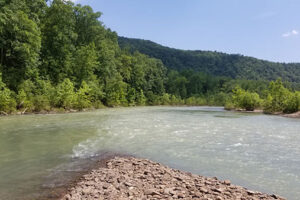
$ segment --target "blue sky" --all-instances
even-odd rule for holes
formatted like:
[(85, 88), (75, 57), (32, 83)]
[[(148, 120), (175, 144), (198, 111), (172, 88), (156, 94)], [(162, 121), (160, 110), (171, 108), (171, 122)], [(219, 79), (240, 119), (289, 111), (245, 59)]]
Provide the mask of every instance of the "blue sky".
[(300, 0), (77, 0), (76, 3), (86, 4), (91, 6), (96, 11), (100, 11), (104, 14), (101, 18), (105, 25), (115, 31), (122, 36), (152, 40), (153, 41), (166, 46), (182, 49), (199, 50), (214, 50), (229, 53), (238, 53), (267, 60), (282, 62), (300, 62)]

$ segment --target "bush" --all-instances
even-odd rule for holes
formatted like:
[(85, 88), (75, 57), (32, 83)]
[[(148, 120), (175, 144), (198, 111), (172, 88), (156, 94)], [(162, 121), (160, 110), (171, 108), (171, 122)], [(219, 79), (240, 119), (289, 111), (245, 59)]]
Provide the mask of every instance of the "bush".
[(33, 101), (34, 103), (34, 111), (38, 112), (43, 110), (50, 111), (51, 107), (50, 108), (50, 103), (48, 97), (43, 95), (38, 95), (36, 96), (35, 96)]
[(183, 100), (179, 97), (174, 96), (176, 95), (171, 95), (170, 100), (170, 104), (173, 105), (180, 105), (184, 104), (184, 100)]
[(160, 103), (163, 105), (170, 105), (170, 101), (171, 103), (170, 99), (170, 95), (167, 93), (166, 93), (162, 95), (160, 99)]
[(103, 103), (102, 102), (104, 99), (105, 93), (104, 95), (103, 89), (103, 85), (99, 83), (99, 82), (95, 80), (96, 81), (90, 81), (89, 80), (88, 85), (90, 89), (89, 94), (90, 100), (94, 106), (95, 108), (102, 107), (103, 107)]
[(29, 111), (32, 111), (34, 107), (33, 103), (29, 98), (25, 91), (22, 89), (20, 89), (17, 95), (17, 108), (20, 109), (25, 109)]
[(16, 110), (16, 101), (12, 97), (12, 93), (9, 89), (5, 88), (0, 89), (0, 111), (6, 112), (10, 113)]
[(13, 97), (13, 93), (10, 91), (2, 81), (2, 75), (0, 72), (0, 111), (11, 113), (11, 112), (15, 111), (16, 107), (16, 102)]
[(85, 108), (90, 108), (92, 104), (90, 100), (90, 98), (89, 94), (91, 90), (88, 85), (87, 85), (85, 81), (83, 81), (81, 86), (79, 90), (77, 91), (74, 105), (76, 106), (74, 107), (80, 110), (81, 110)]
[(64, 81), (60, 84), (57, 87), (56, 96), (54, 100), (57, 107), (62, 107), (66, 109), (69, 109), (73, 107), (75, 98), (74, 86), (72, 82), (68, 79), (64, 79)]
[(116, 78), (118, 79), (112, 79), (108, 81), (107, 81), (105, 89), (105, 102), (107, 106), (113, 107), (121, 105), (127, 105), (126, 92), (127, 88), (127, 84), (122, 81), (120, 77)]
[(228, 101), (227, 101), (224, 106), (224, 109), (227, 110), (233, 110), (235, 107), (236, 106), (232, 103), (234, 102)]
[(299, 109), (299, 98), (297, 94), (296, 93), (292, 93), (290, 92), (286, 97), (284, 102), (283, 103), (283, 112), (286, 113), (293, 113), (298, 111)]
[(135, 106), (136, 104), (136, 98), (137, 98), (136, 94), (136, 90), (134, 88), (130, 88), (128, 91), (127, 95), (128, 105), (131, 106)]
[(161, 104), (160, 97), (152, 92), (153, 91), (148, 91), (147, 94), (147, 104), (150, 105), (159, 105)]
[(141, 106), (145, 105), (147, 100), (144, 94), (143, 90), (139, 90), (141, 91), (137, 93), (136, 97), (136, 101), (137, 105)]
[(246, 91), (238, 87), (233, 91), (233, 95), (232, 97), (235, 108), (239, 108), (244, 109), (247, 111), (252, 111), (261, 106), (261, 100), (258, 94), (254, 92), (252, 92)]
[(190, 97), (186, 99), (185, 102), (186, 105), (194, 106), (207, 105), (207, 102), (205, 98), (199, 97)]
[(290, 113), (296, 112), (299, 110), (300, 102), (299, 92), (295, 92), (295, 93), (290, 91), (282, 85), (284, 84), (282, 82), (279, 78), (278, 80), (274, 82), (272, 81), (269, 86), (269, 88), (267, 92), (268, 95), (265, 101), (264, 106), (264, 112), (269, 113), (279, 112)]

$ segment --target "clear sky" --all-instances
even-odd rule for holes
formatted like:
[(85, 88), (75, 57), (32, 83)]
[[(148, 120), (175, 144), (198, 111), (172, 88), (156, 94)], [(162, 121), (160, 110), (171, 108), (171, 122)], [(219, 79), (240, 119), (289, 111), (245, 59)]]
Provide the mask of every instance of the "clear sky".
[(167, 46), (181, 49), (198, 50), (213, 50), (229, 53), (236, 53), (268, 60), (282, 62), (300, 62), (300, 0), (72, 0), (78, 3), (90, 5), (96, 11), (100, 11), (104, 14), (101, 18), (105, 25), (115, 31), (121, 36), (151, 40), (160, 44)]

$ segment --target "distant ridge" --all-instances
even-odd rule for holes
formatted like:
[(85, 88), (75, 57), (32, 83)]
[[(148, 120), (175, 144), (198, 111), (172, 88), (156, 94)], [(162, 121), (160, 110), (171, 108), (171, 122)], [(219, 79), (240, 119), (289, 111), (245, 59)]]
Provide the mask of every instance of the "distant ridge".
[(252, 80), (274, 80), (278, 78), (282, 78), (285, 81), (300, 83), (300, 63), (284, 63), (272, 62), (236, 54), (229, 54), (212, 51), (190, 50), (183, 50), (166, 47), (148, 40), (125, 38), (127, 37), (119, 37), (118, 41), (121, 48), (128, 48), (132, 51), (138, 51), (151, 57), (160, 59), (168, 68), (181, 71), (187, 69), (191, 69), (204, 72), (213, 75)]

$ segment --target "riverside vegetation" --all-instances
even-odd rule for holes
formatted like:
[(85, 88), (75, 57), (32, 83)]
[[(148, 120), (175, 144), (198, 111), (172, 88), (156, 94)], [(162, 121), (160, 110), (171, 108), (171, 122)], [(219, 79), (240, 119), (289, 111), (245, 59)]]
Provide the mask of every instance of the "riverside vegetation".
[[(103, 106), (170, 105), (215, 105), (252, 110), (256, 108), (263, 108), (267, 113), (280, 112), (291, 113), (299, 110), (300, 100), (300, 93), (296, 91), (300, 82), (297, 78), (298, 64), (278, 64), (278, 70), (272, 63), (272, 68), (277, 69), (276, 74), (269, 77), (262, 77), (258, 80), (237, 74), (231, 76), (225, 73), (217, 73), (213, 74), (206, 70), (196, 69), (189, 66), (184, 67), (172, 68), (172, 63), (167, 63), (151, 55), (142, 54), (127, 47), (120, 48), (117, 34), (104, 26), (100, 20), (101, 12), (95, 12), (88, 6), (76, 5), (70, 1), (56, 0), (49, 2), (45, 0), (0, 0), (0, 113), (5, 114), (20, 112), (62, 111), (72, 109), (99, 108)], [(223, 70), (235, 69), (235, 61), (230, 62), (232, 67), (227, 62), (220, 60), (213, 68), (220, 71), (222, 65), (227, 66)], [(206, 67), (212, 61), (208, 55), (207, 59), (202, 59), (201, 64)], [(282, 74), (284, 82), (280, 80), (268, 82), (281, 77), (277, 74)], [(245, 61), (243, 65), (246, 69), (248, 65)], [(256, 71), (249, 68), (252, 75)], [(261, 64), (269, 65), (268, 61)]]

